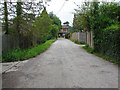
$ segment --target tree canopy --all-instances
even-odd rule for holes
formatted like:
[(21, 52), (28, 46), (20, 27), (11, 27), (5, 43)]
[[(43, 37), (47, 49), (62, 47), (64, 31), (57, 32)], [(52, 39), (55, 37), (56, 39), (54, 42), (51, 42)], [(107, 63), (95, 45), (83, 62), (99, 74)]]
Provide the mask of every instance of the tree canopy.
[(61, 29), (62, 25), (61, 27), (61, 21), (57, 16), (52, 13), (54, 12), (50, 12), (49, 15), (52, 21), (52, 24), (54, 24), (58, 26), (58, 29)]
[[(115, 58), (116, 60), (120, 59), (120, 55), (119, 57), (120, 51), (120, 45), (119, 47), (120, 39), (120, 22), (120, 4), (115, 2), (84, 2), (81, 8), (74, 10), (77, 12), (75, 13), (76, 17), (74, 19), (74, 26), (72, 27), (82, 27), (84, 31), (88, 31), (88, 32), (92, 31), (93, 33), (94, 47), (94, 51), (99, 53), (104, 54), (111, 57)], [(74, 31), (76, 31), (75, 28)]]
[(17, 39), (19, 44), (18, 45), (19, 48), (27, 48), (31, 46), (32, 45), (39, 44), (43, 43), (48, 39), (56, 38), (59, 30), (62, 26), (61, 25), (61, 21), (57, 16), (52, 13), (48, 14), (46, 10), (46, 7), (44, 7), (43, 2), (19, 2), (19, 0), (16, 2), (8, 2), (0, 3), (0, 5), (3, 5), (0, 8), (2, 11), (0, 13), (1, 14), (4, 16), (3, 21), (1, 22), (5, 32), (7, 33), (5, 34), (12, 36), (12, 37)]

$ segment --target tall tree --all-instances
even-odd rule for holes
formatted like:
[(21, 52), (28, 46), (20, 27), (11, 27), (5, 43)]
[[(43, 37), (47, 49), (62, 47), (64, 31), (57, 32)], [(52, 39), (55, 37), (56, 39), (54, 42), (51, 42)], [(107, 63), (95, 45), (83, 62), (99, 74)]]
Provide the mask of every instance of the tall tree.
[(20, 33), (20, 27), (22, 15), (22, 2), (21, 2), (18, 0), (17, 3), (17, 11), (16, 9), (17, 15), (17, 28), (16, 28), (18, 32), (19, 35)]
[(91, 15), (90, 10), (92, 3), (90, 2), (84, 2), (81, 7), (81, 9), (79, 6), (79, 10), (75, 9), (76, 13), (75, 14), (75, 23), (74, 27), (79, 30), (85, 29), (83, 30), (87, 31), (90, 31), (90, 25), (91, 21), (90, 23), (90, 17)]
[(49, 15), (52, 21), (52, 26), (50, 27), (52, 27), (48, 37), (48, 39), (55, 38), (56, 37), (57, 38), (58, 33), (62, 26), (61, 24), (61, 20), (55, 15), (54, 16), (53, 12), (50, 12)]
[(61, 26), (61, 21), (57, 16), (52, 13), (54, 12), (50, 12), (49, 15), (52, 21), (52, 25), (53, 24), (57, 25), (59, 30), (61, 29), (62, 25)]
[(18, 41), (20, 49), (22, 47), (21, 44), (22, 43), (21, 36), (20, 32), (21, 28), (22, 15), (22, 2), (18, 0), (17, 3), (17, 10), (16, 8), (17, 17), (16, 28), (18, 36)]
[(33, 23), (33, 28), (34, 30), (33, 31), (34, 35), (33, 35), (36, 39), (37, 37), (37, 42), (40, 43), (42, 43), (46, 41), (49, 33), (51, 29), (51, 26), (52, 22), (47, 12), (45, 7), (44, 6), (44, 10), (43, 10), (41, 15), (37, 17), (36, 21)]
[(4, 1), (4, 12), (5, 24), (5, 30), (6, 30), (5, 34), (8, 34), (8, 12), (7, 7), (7, 3), (8, 2)]

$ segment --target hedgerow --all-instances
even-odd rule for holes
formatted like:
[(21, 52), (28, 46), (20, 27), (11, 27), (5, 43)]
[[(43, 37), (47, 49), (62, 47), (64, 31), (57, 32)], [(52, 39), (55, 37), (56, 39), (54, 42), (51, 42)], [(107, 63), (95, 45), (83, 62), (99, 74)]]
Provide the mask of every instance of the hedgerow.
[[(85, 2), (84, 4), (83, 2), (83, 7), (80, 9), (75, 11), (78, 12), (74, 15), (76, 16), (75, 21), (75, 25), (73, 25), (77, 27), (81, 27), (85, 30), (83, 31), (92, 31), (93, 33), (94, 47), (94, 51), (95, 53), (99, 53), (106, 56), (113, 58), (118, 61), (119, 59), (120, 61), (120, 3), (112, 2)], [(78, 29), (79, 31), (79, 28)]]

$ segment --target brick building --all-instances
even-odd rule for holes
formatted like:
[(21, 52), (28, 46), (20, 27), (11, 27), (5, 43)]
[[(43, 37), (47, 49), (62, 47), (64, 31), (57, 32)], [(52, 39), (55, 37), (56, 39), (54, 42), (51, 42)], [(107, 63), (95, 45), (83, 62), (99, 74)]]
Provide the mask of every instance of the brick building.
[(64, 25), (63, 24), (62, 29), (59, 30), (59, 35), (58, 33), (59, 37), (63, 36), (61, 37), (65, 37), (65, 34), (69, 33), (69, 26), (68, 25)]

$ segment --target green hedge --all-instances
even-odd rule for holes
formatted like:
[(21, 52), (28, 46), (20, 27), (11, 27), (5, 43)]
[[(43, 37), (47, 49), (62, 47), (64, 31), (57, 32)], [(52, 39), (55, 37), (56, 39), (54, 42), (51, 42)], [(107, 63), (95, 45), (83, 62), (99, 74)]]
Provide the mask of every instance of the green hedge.
[(120, 32), (119, 25), (113, 25), (109, 27), (108, 27), (101, 31), (103, 32), (100, 33), (101, 37), (102, 38), (96, 38), (98, 42), (94, 42), (97, 43), (94, 45), (99, 45), (99, 47), (97, 46), (95, 46), (95, 49), (97, 49), (97, 53), (98, 52), (105, 55), (109, 56), (117, 60), (120, 60)]
[(104, 54), (94, 52), (94, 49), (89, 47), (89, 45), (87, 43), (86, 46), (81, 47), (86, 50), (88, 52), (95, 55), (100, 57), (106, 60), (116, 64), (120, 64), (120, 61), (115, 61), (117, 60), (113, 58)]

